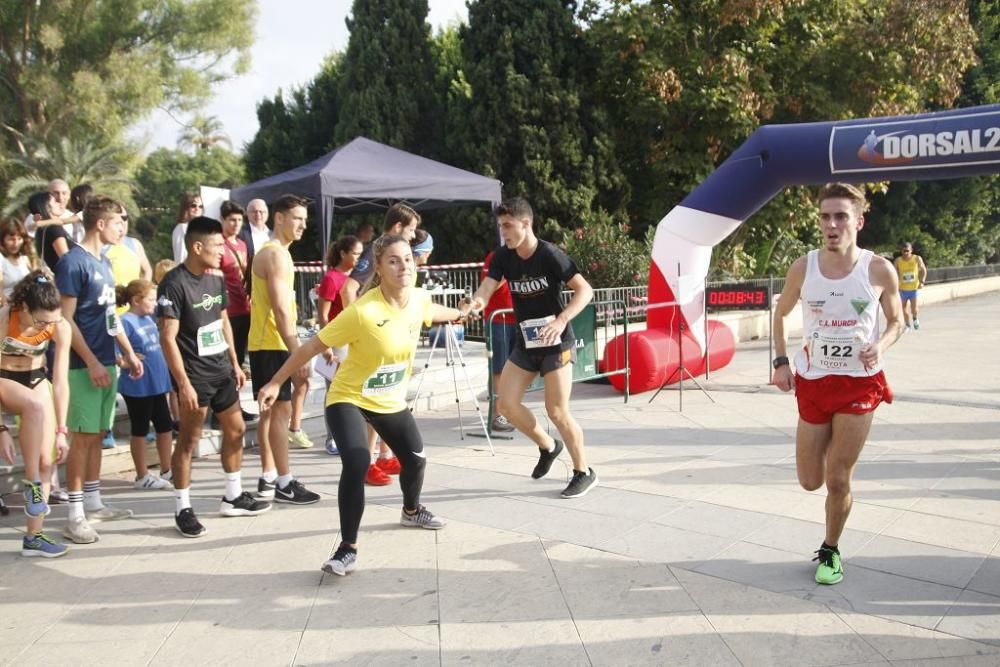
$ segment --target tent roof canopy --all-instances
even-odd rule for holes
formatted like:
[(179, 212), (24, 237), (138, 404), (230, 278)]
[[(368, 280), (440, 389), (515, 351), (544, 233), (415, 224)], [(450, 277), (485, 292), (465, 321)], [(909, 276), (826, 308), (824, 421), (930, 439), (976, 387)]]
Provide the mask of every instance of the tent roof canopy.
[(337, 149), (307, 164), (236, 189), (232, 193), (232, 199), (244, 204), (257, 197), (269, 202), (284, 194), (295, 194), (315, 200), (332, 215), (333, 211), (348, 213), (382, 212), (394, 202), (404, 200), (418, 210), (474, 204), (499, 203), (501, 196), (501, 185), (499, 181), (409, 153), (359, 136)]

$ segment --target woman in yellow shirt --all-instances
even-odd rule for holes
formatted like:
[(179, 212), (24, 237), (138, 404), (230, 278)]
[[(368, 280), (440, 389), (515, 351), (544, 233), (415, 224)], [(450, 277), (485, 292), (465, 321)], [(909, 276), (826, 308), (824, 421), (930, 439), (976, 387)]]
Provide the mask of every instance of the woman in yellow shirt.
[(413, 286), (416, 268), (409, 243), (402, 236), (384, 235), (373, 243), (375, 270), (362, 296), (339, 314), (310, 341), (298, 348), (257, 395), (262, 412), (274, 403), (281, 384), (310, 359), (330, 347), (349, 347), (349, 352), (331, 384), (326, 399), (326, 420), (344, 461), (337, 494), (343, 541), (321, 568), (326, 572), (342, 576), (355, 569), (357, 558), (357, 535), (364, 509), (364, 479), (370, 463), (366, 426), (368, 422), (401, 461), (400, 484), (404, 496), (401, 525), (437, 530), (446, 523), (419, 503), (426, 463), (421, 436), (404, 399), (421, 325), (458, 320), (468, 314), (468, 304), (461, 311), (434, 304), (426, 291)]

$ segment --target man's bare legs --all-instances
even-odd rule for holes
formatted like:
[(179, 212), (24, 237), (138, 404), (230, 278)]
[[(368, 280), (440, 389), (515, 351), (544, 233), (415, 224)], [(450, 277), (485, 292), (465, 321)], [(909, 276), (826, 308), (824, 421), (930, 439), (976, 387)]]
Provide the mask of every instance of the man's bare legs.
[(835, 414), (831, 423), (818, 425), (799, 420), (796, 443), (796, 459), (799, 481), (803, 488), (810, 491), (816, 490), (825, 484), (827, 488), (826, 513), (826, 534), (825, 541), (828, 546), (837, 547), (852, 507), (851, 483), (854, 469), (868, 436), (874, 413), (870, 412), (865, 414)]
[[(553, 438), (542, 429), (534, 415), (523, 403), (525, 393), (538, 374), (520, 368), (512, 363), (506, 363), (500, 378), (500, 392), (498, 401), (501, 414), (522, 433), (531, 439), (540, 449), (551, 450), (554, 445)], [(572, 381), (572, 366), (567, 365), (559, 369), (551, 371), (544, 376), (545, 404), (548, 416), (559, 433), (570, 453), (575, 469), (584, 471), (588, 469), (583, 446), (583, 432), (569, 411), (569, 400)]]
[[(292, 411), (292, 401), (286, 400), (278, 400), (268, 412), (262, 414), (258, 428), (258, 432), (261, 439), (261, 453), (262, 467), (265, 471), (276, 470), (279, 477), (289, 475), (288, 438), (288, 426)], [(269, 465), (265, 465), (264, 444), (265, 436), (266, 438)], [(267, 422), (265, 425), (265, 415), (267, 415)]]

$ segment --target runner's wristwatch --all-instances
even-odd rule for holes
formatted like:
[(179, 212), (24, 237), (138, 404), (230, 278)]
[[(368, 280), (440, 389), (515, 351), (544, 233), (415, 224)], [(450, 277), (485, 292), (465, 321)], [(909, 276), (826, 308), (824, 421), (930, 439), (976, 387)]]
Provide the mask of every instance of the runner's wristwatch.
[(789, 365), (789, 360), (787, 356), (779, 356), (772, 361), (772, 365), (775, 370), (783, 366)]

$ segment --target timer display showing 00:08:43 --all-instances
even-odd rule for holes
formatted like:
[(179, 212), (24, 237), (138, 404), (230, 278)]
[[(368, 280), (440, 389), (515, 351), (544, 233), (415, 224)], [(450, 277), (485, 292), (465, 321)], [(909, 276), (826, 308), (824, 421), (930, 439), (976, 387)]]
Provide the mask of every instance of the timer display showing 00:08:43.
[(709, 308), (722, 309), (768, 309), (768, 290), (764, 288), (708, 288), (707, 293), (707, 304)]

